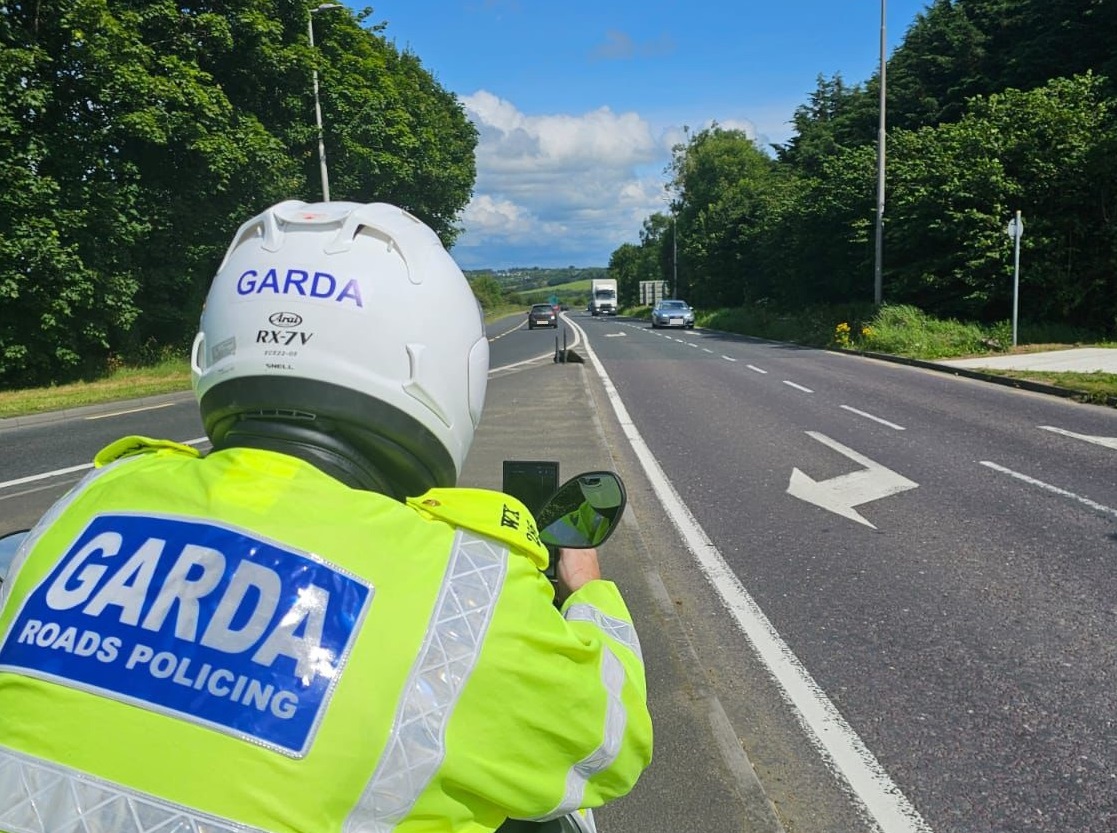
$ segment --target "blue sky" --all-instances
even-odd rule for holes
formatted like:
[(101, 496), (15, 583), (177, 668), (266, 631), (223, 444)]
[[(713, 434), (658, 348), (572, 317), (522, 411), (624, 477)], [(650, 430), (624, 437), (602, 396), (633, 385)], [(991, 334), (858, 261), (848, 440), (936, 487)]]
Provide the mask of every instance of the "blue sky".
[[(385, 0), (375, 5), (372, 21), (387, 22), (385, 37), (415, 54), (444, 88), (458, 95), (479, 131), (478, 172), (473, 198), (461, 218), (465, 231), (451, 252), (464, 269), (528, 266), (604, 266), (619, 244), (637, 241), (643, 218), (666, 206), (664, 187), (671, 146), (683, 138), (683, 128), (700, 129), (713, 123), (744, 130), (763, 147), (791, 138), (790, 118), (815, 87), (817, 76), (840, 73), (848, 83), (864, 82), (878, 69), (881, 5), (877, 0), (806, 0), (760, 3), (738, 0)], [(890, 54), (928, 1), (894, 0), (887, 3), (886, 38)]]

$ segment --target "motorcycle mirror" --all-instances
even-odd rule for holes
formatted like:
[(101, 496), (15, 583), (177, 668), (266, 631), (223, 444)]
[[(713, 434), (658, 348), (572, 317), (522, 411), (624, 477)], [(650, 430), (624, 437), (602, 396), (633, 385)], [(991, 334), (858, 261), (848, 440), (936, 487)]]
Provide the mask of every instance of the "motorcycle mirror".
[(0, 538), (0, 584), (2, 584), (10, 566), (23, 541), (28, 534), (27, 530), (17, 531)]
[(540, 540), (545, 544), (576, 549), (596, 547), (605, 541), (617, 527), (626, 504), (626, 492), (620, 477), (612, 472), (594, 471), (577, 475), (562, 485), (536, 515), (540, 533)]

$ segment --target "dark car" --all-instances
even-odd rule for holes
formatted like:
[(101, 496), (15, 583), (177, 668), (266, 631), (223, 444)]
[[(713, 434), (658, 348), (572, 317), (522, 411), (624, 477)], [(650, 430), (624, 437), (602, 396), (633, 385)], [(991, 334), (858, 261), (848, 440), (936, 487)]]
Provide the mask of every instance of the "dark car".
[(534, 304), (528, 313), (528, 323), (529, 329), (533, 329), (537, 327), (545, 327), (558, 328), (558, 316), (554, 308), (549, 304)]
[(694, 311), (684, 300), (661, 300), (651, 311), (652, 328), (665, 327), (678, 327), (693, 328), (695, 319)]

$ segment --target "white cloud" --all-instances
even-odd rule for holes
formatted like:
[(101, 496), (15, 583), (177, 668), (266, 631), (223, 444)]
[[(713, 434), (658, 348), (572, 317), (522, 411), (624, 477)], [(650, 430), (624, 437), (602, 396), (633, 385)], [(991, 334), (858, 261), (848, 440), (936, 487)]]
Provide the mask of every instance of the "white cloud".
[[(713, 119), (698, 124), (677, 118), (654, 125), (636, 112), (617, 113), (605, 106), (582, 114), (527, 115), (508, 101), (483, 90), (462, 98), (468, 115), (478, 129), (477, 176), (473, 198), (462, 215), (463, 232), (453, 252), (463, 268), (527, 266), (603, 266), (621, 243), (638, 241), (643, 222), (650, 214), (667, 211), (666, 182), (672, 147), (689, 140), (682, 124), (689, 124), (690, 135), (711, 126)], [(740, 130), (764, 148), (769, 140), (753, 121), (740, 118), (717, 119), (719, 127)]]
[(664, 207), (662, 170), (669, 161), (673, 135), (654, 136), (648, 122), (635, 113), (616, 113), (605, 107), (579, 115), (526, 115), (511, 103), (483, 90), (462, 99), (479, 132), (476, 193), (463, 215), (464, 232), (454, 251), (464, 267), (528, 265), (606, 265), (609, 256), (622, 242), (635, 242), (643, 219)]

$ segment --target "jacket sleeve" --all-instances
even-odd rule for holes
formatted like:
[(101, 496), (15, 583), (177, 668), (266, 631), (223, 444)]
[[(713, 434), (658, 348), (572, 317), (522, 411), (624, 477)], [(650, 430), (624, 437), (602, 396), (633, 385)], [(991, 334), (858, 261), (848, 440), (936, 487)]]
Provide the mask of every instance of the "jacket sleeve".
[(470, 750), (468, 767), (455, 774), (470, 783), (466, 790), (511, 817), (548, 820), (578, 809), (599, 806), (630, 791), (652, 757), (652, 729), (641, 649), (632, 620), (616, 586), (609, 581), (592, 581), (568, 598), (561, 613), (554, 608), (552, 586), (526, 559), (512, 556), (506, 583), (481, 656), (457, 710), (451, 747)]
[(576, 764), (568, 778), (568, 785), (582, 790), (582, 795), (575, 801), (577, 789), (570, 791), (561, 806), (547, 816), (560, 815), (581, 807), (594, 807), (629, 791), (650, 761), (652, 748), (652, 726), (647, 704), (646, 676), (640, 642), (630, 614), (615, 583), (598, 579), (586, 584), (567, 599), (562, 608), (562, 613), (571, 630), (586, 643), (601, 645), (601, 681), (608, 698), (602, 731), (602, 744), (589, 759)]

